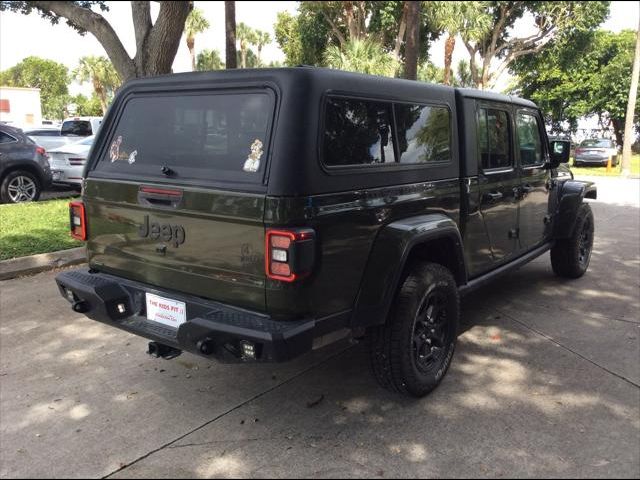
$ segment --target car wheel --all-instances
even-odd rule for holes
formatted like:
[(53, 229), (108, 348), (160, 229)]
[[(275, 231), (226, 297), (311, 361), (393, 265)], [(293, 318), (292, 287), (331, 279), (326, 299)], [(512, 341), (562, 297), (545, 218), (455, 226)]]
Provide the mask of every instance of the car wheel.
[(569, 238), (557, 240), (554, 246), (551, 250), (551, 261), (553, 270), (556, 275), (567, 278), (579, 278), (587, 271), (590, 261), (593, 246), (594, 234), (594, 219), (590, 204), (583, 203), (579, 208), (573, 233)]
[(399, 290), (386, 324), (369, 329), (367, 336), (371, 366), (375, 377), (382, 386), (392, 391), (417, 397), (426, 395), (439, 385), (447, 371), (454, 353), (457, 337), (459, 318), (459, 292), (454, 278), (449, 270), (439, 264), (429, 263), (421, 263), (412, 269)]
[(574, 165), (575, 167), (579, 167), (582, 166), (582, 162), (578, 161), (574, 161)]
[(0, 200), (4, 203), (20, 203), (33, 201), (37, 201), (40, 197), (41, 191), (40, 181), (31, 173), (26, 171), (14, 171), (7, 174), (0, 186)]

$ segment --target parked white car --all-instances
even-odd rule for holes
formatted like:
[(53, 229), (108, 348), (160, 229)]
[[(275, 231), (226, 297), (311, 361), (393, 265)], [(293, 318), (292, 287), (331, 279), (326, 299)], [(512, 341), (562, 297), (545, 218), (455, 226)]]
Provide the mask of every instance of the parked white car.
[(53, 183), (60, 185), (80, 187), (82, 180), (82, 174), (87, 158), (95, 137), (89, 136), (77, 142), (54, 149), (49, 152), (49, 161), (51, 168)]
[(24, 133), (39, 146), (43, 147), (48, 152), (53, 149), (55, 149), (68, 144), (77, 142), (77, 137), (62, 136), (60, 127), (42, 126), (41, 127), (24, 129)]

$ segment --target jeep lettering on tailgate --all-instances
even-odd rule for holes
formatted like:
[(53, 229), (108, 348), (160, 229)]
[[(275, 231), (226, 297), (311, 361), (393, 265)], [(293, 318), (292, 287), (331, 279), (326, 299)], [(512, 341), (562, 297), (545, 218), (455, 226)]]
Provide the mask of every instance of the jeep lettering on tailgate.
[(144, 238), (149, 237), (154, 240), (161, 240), (164, 242), (171, 243), (176, 247), (184, 243), (186, 236), (184, 227), (178, 225), (162, 224), (158, 222), (150, 222), (148, 215), (145, 215), (143, 221), (138, 230), (140, 237)]

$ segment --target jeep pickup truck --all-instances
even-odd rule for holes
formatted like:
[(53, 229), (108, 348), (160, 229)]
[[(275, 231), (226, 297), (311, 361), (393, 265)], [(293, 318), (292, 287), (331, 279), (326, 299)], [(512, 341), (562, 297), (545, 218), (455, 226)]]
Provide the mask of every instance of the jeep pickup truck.
[(87, 242), (88, 268), (60, 273), (55, 280), (74, 310), (103, 323), (150, 339), (149, 353), (169, 359), (184, 351), (225, 362), (281, 362), (347, 335), (368, 341), (373, 373), (384, 387), (406, 394), (423, 397), (440, 383), (449, 366), (456, 346), (460, 296), (549, 251), (554, 273), (567, 278), (581, 277), (588, 268), (593, 243), (594, 219), (586, 198), (597, 198), (594, 184), (574, 180), (563, 164), (569, 157), (569, 142), (548, 139), (540, 111), (531, 101), (487, 92), (307, 67), (177, 74), (131, 81), (120, 90), (104, 120), (85, 167), (82, 201), (70, 203), (71, 235)]

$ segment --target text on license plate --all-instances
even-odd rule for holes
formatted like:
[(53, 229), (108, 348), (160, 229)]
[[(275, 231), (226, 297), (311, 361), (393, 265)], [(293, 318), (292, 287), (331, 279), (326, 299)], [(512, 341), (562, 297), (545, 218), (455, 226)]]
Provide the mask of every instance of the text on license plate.
[(186, 321), (186, 303), (166, 298), (146, 292), (146, 313), (147, 319), (170, 326), (177, 328)]

